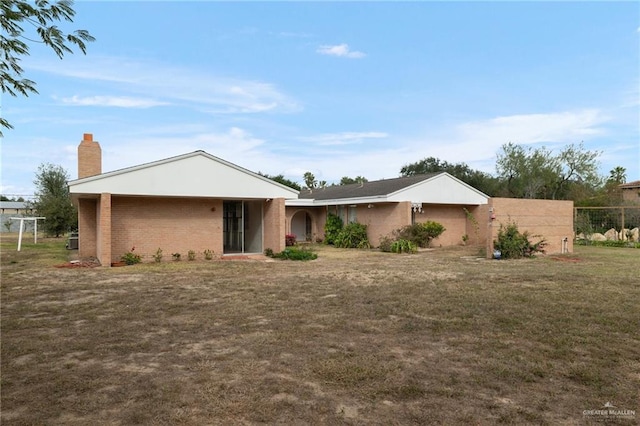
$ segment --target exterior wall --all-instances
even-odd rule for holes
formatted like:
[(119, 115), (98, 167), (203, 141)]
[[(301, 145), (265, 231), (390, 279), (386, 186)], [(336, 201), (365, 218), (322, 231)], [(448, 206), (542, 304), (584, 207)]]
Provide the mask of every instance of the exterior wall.
[(181, 253), (184, 258), (189, 250), (194, 250), (200, 257), (205, 249), (211, 250), (217, 255), (221, 255), (223, 251), (223, 200), (199, 198), (114, 197), (112, 203), (112, 250), (111, 261), (118, 261), (122, 255), (135, 247), (134, 253), (141, 255), (144, 261), (151, 261), (158, 248), (162, 248), (164, 260), (171, 260), (172, 253)]
[(385, 236), (390, 236), (394, 230), (406, 225), (411, 224), (411, 202), (400, 202), (398, 203), (387, 203), (373, 204), (371, 208), (364, 204), (357, 206), (357, 222), (367, 225), (367, 232), (370, 242), (373, 247), (378, 247), (381, 238)]
[(463, 242), (462, 237), (467, 233), (467, 218), (462, 206), (456, 205), (435, 205), (423, 204), (423, 212), (414, 214), (416, 223), (423, 223), (427, 221), (434, 221), (443, 225), (446, 228), (442, 235), (431, 242), (431, 247), (459, 245)]
[(264, 240), (263, 249), (270, 248), (275, 253), (279, 253), (285, 249), (285, 238), (287, 222), (285, 215), (285, 198), (277, 198), (265, 203), (264, 212)]
[[(562, 252), (564, 239), (566, 238), (566, 252), (573, 252), (573, 237), (574, 233), (573, 222), (573, 201), (500, 198), (491, 198), (488, 205), (490, 218), (496, 216), (491, 222), (488, 244), (496, 239), (501, 224), (516, 223), (520, 232), (528, 231), (531, 236), (539, 236), (547, 241), (545, 252), (550, 254)], [(492, 248), (489, 244), (490, 249), (486, 255), (490, 257), (492, 253)]]
[(634, 204), (640, 204), (640, 186), (632, 188), (622, 188), (622, 198), (625, 203)]
[(97, 257), (97, 205), (98, 203), (96, 199), (79, 199), (78, 202), (78, 255), (80, 258)]

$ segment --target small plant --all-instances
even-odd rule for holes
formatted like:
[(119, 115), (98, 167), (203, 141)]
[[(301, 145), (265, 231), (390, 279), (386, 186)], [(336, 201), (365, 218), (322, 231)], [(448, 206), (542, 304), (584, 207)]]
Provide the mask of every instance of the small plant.
[(7, 219), (4, 223), (3, 225), (4, 225), (8, 233), (9, 232), (11, 231), (12, 222), (11, 219)]
[(142, 260), (140, 255), (134, 253), (135, 249), (134, 245), (129, 252), (127, 252), (121, 256), (121, 261), (128, 265), (131, 265), (136, 264), (141, 262)]
[(412, 242), (408, 240), (400, 239), (393, 242), (390, 249), (392, 253), (413, 253), (417, 252), (417, 245)]
[(527, 257), (531, 257), (539, 252), (544, 253), (544, 247), (548, 243), (543, 239), (534, 244), (529, 240), (530, 236), (527, 231), (520, 233), (516, 224), (512, 222), (505, 225), (501, 224), (498, 233), (497, 239), (494, 243), (494, 250), (499, 252), (501, 258), (509, 259)]
[(155, 254), (152, 255), (153, 258), (156, 263), (160, 263), (162, 260), (163, 256), (163, 252), (161, 248), (158, 248), (155, 253)]
[(189, 250), (187, 254), (187, 257), (188, 261), (194, 261), (196, 258), (196, 252), (193, 250)]
[(181, 254), (178, 252), (174, 253), (172, 253), (172, 257), (174, 261), (180, 261), (181, 259)]
[(285, 237), (285, 245), (288, 247), (296, 245), (296, 240), (297, 238), (295, 234), (286, 234)]
[(280, 253), (274, 254), (272, 249), (265, 249), (265, 255), (275, 258), (285, 260), (295, 260), (304, 261), (317, 259), (317, 254), (311, 250), (306, 248), (300, 248), (296, 246), (292, 247), (288, 247)]
[(367, 234), (367, 225), (356, 222), (352, 222), (342, 228), (335, 238), (334, 241), (334, 246), (342, 248), (356, 248), (367, 249), (371, 247)]
[(462, 237), (462, 241), (463, 245), (466, 245), (469, 239), (469, 238), (468, 234), (464, 234)]
[(209, 249), (205, 249), (203, 253), (204, 255), (205, 260), (212, 260), (214, 252), (213, 251)]
[(408, 225), (394, 232), (396, 239), (404, 239), (410, 241), (419, 247), (426, 248), (430, 246), (431, 241), (441, 235), (446, 229), (442, 224), (432, 221), (427, 221), (427, 222)]

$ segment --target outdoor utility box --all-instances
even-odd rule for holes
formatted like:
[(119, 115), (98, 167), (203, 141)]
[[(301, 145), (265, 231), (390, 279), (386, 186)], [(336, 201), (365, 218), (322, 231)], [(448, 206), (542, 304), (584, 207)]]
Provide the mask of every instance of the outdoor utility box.
[(72, 250), (77, 250), (78, 248), (78, 234), (77, 232), (75, 233), (71, 233), (68, 241), (67, 248), (67, 249)]

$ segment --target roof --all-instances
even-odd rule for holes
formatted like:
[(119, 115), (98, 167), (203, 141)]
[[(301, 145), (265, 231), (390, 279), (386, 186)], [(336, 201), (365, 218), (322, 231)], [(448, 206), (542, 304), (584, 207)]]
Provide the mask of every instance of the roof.
[(360, 183), (307, 190), (301, 191), (299, 198), (286, 200), (286, 205), (300, 207), (356, 204), (409, 202), (414, 203), (461, 205), (479, 205), (488, 203), (489, 196), (444, 171), (439, 173), (425, 174)]
[(89, 196), (105, 193), (116, 195), (181, 197), (197, 197), (243, 199), (296, 198), (298, 191), (200, 150), (161, 160), (71, 181), (68, 184), (72, 197)]
[(383, 196), (388, 195), (440, 174), (441, 173), (432, 173), (430, 174), (424, 174), (366, 182), (344, 185), (337, 185), (320, 188), (302, 190), (299, 195), (299, 199), (310, 199), (321, 200)]
[(619, 185), (619, 187), (624, 189), (629, 188), (639, 188), (640, 186), (640, 180), (636, 180), (638, 181), (634, 181)]
[(27, 204), (26, 202), (14, 201), (0, 201), (0, 209), (15, 209), (17, 210), (28, 209)]

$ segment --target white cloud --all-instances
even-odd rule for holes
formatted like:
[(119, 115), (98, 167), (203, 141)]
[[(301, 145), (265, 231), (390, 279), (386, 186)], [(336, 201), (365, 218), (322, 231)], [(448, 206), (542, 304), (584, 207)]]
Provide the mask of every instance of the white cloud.
[(276, 86), (268, 82), (217, 76), (210, 72), (191, 68), (177, 67), (151, 61), (139, 61), (126, 58), (106, 57), (97, 57), (90, 61), (79, 61), (70, 55), (69, 60), (53, 62), (31, 63), (30, 68), (75, 79), (97, 81), (112, 84), (114, 91), (132, 93), (148, 99), (153, 99), (157, 102), (172, 103), (184, 102), (193, 107), (214, 113), (294, 112), (300, 110), (301, 106), (293, 99), (279, 90)]
[(383, 132), (344, 132), (340, 133), (330, 133), (300, 138), (302, 141), (316, 143), (323, 146), (334, 145), (344, 145), (361, 143), (366, 139), (378, 139), (387, 138), (389, 135)]
[(348, 45), (343, 43), (338, 45), (322, 45), (317, 49), (317, 53), (333, 56), (352, 58), (362, 58), (366, 56), (366, 54), (362, 52), (358, 51), (351, 51)]
[(64, 104), (76, 106), (94, 106), (109, 107), (132, 108), (146, 108), (170, 104), (168, 102), (158, 101), (152, 99), (127, 97), (109, 96), (89, 96), (85, 97), (77, 96), (73, 96), (60, 99)]

